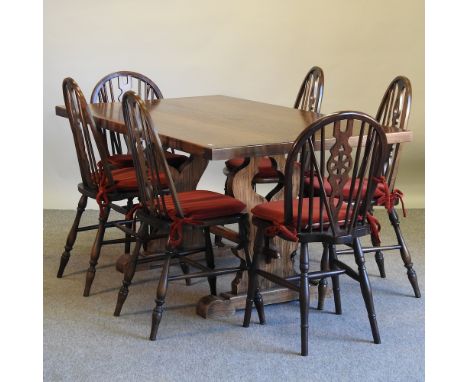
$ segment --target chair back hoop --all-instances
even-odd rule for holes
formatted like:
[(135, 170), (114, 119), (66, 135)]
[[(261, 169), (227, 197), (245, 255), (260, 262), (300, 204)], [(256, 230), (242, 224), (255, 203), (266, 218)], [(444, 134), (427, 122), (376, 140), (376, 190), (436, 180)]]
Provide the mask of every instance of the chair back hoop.
[(320, 113), (321, 105), (323, 96), (324, 82), (324, 74), (322, 69), (317, 66), (313, 66), (309, 71), (305, 77), (301, 85), (295, 101), (294, 107), (298, 109)]
[[(121, 102), (124, 93), (131, 90), (135, 91), (143, 100), (149, 100), (162, 99), (163, 95), (157, 85), (149, 78), (139, 73), (130, 71), (118, 71), (109, 74), (102, 78), (96, 85), (93, 90), (91, 97), (91, 103), (100, 103)], [(113, 155), (118, 154), (123, 154), (122, 139), (121, 135), (113, 131), (102, 129), (101, 131), (106, 141), (106, 145), (111, 151)]]
[[(284, 201), (285, 225), (296, 228), (298, 233), (318, 232), (335, 237), (352, 234), (358, 224), (363, 224), (371, 207), (371, 203), (377, 184), (378, 177), (382, 175), (383, 166), (387, 153), (387, 141), (384, 130), (376, 120), (364, 113), (345, 111), (325, 116), (314, 122), (299, 135), (288, 154), (285, 171), (285, 196)], [(299, 194), (293, 194), (293, 175), (299, 171)], [(293, 214), (294, 202), (297, 202), (297, 218), (294, 222)], [(318, 180), (319, 188), (313, 188), (314, 176)], [(306, 176), (309, 175), (310, 187), (305, 187)], [(330, 139), (335, 141), (330, 145)], [(350, 192), (343, 192), (345, 188)]]
[[(408, 130), (408, 121), (411, 108), (412, 94), (412, 89), (410, 81), (407, 77), (401, 76), (397, 76), (389, 85), (383, 97), (377, 112), (376, 119), (382, 126), (399, 128), (404, 131)], [(398, 171), (398, 168), (401, 155), (401, 144), (394, 144), (389, 146), (389, 156), (385, 165), (384, 174), (390, 190), (393, 191)]]
[[(104, 141), (102, 135), (96, 126), (88, 105), (84, 96), (79, 86), (72, 78), (69, 77), (64, 79), (62, 85), (64, 100), (77, 154), (82, 180), (84, 186), (92, 189), (98, 189), (101, 181), (104, 175), (107, 181), (107, 185), (112, 186), (114, 183), (108, 161), (108, 152)], [(97, 164), (101, 163), (101, 167)]]
[[(143, 100), (134, 91), (129, 91), (124, 94), (122, 101), (124, 118), (127, 129), (127, 135), (129, 143), (129, 148), (133, 160), (138, 183), (139, 193), (139, 197), (142, 208), (151, 215), (166, 218), (170, 218), (166, 204), (168, 197), (172, 197), (173, 203), (175, 207), (177, 216), (184, 218), (183, 213), (169, 167), (164, 152), (165, 152), (158, 133), (155, 127)], [(167, 188), (169, 188), (170, 195), (167, 194)]]

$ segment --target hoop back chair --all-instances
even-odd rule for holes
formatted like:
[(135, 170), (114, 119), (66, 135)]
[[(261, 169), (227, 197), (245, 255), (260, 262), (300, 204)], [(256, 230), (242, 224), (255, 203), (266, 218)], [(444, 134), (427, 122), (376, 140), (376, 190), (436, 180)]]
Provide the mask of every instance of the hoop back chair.
[[(404, 215), (406, 217), (406, 211), (403, 204), (403, 193), (395, 187), (402, 148), (400, 143), (388, 145), (389, 155), (384, 167), (384, 173), (380, 181), (373, 199), (373, 207), (384, 206), (388, 213), (389, 220), (394, 230), (397, 240), (397, 245), (381, 246), (380, 239), (377, 233), (371, 236), (373, 248), (365, 248), (365, 252), (370, 252), (375, 251), (375, 259), (379, 269), (380, 277), (385, 278), (386, 276), (384, 262), (383, 251), (399, 249), (404, 265), (407, 270), (407, 275), (413, 290), (415, 297), (419, 298), (421, 295), (417, 279), (417, 275), (414, 269), (410, 253), (403, 236), (400, 226), (399, 217), (394, 206), (401, 201)], [(376, 119), (384, 126), (391, 128), (397, 128), (404, 131), (408, 129), (408, 121), (411, 107), (412, 93), (411, 84), (408, 78), (401, 76), (397, 76), (389, 85), (383, 97), (377, 112)], [(351, 252), (348, 250), (339, 250), (338, 254)]]
[[(320, 110), (323, 96), (324, 82), (324, 74), (322, 68), (315, 66), (309, 70), (301, 84), (294, 104), (294, 108), (302, 110), (320, 113)], [(257, 184), (278, 184), (267, 194), (266, 199), (269, 200), (278, 192), (283, 188), (283, 174), (277, 171), (277, 165), (273, 158), (263, 157), (259, 164), (258, 172), (252, 181), (253, 187)], [(249, 164), (249, 158), (234, 158), (225, 162), (227, 163), (224, 172), (227, 176), (226, 183), (226, 193), (230, 194), (228, 190), (230, 181), (234, 174)]]
[[(163, 261), (162, 270), (157, 290), (156, 306), (153, 312), (150, 340), (155, 340), (162, 316), (168, 282), (173, 280), (206, 277), (209, 283), (211, 295), (216, 295), (216, 276), (247, 270), (245, 265), (233, 268), (215, 269), (213, 250), (210, 237), (210, 225), (239, 223), (239, 227), (241, 247), (245, 253), (247, 264), (251, 263), (248, 253), (248, 215), (244, 212), (245, 204), (229, 196), (208, 191), (199, 190), (177, 193), (174, 184), (159, 136), (144, 103), (135, 93), (130, 91), (125, 93), (123, 99), (123, 109), (125, 122), (128, 130), (128, 138), (138, 180), (140, 205), (136, 213), (141, 224), (139, 230), (132, 233), (136, 238), (136, 244), (132, 255), (132, 259), (126, 269), (122, 287), (119, 293), (114, 315), (118, 317), (125, 301), (138, 259), (140, 246), (146, 239), (146, 227), (150, 226), (156, 231), (169, 227), (169, 238), (166, 252), (156, 259)], [(203, 229), (205, 237), (205, 248), (192, 250), (183, 250), (183, 229), (186, 225)], [(182, 260), (200, 271), (180, 275), (170, 276), (169, 268), (173, 260)], [(187, 257), (200, 251), (205, 251), (206, 266)], [(168, 192), (164, 192), (164, 184), (167, 184)]]
[[(77, 212), (65, 246), (65, 250), (62, 255), (57, 277), (61, 278), (69, 260), (71, 251), (78, 232), (97, 228), (96, 238), (91, 251), (90, 264), (86, 277), (84, 295), (88, 297), (94, 277), (96, 265), (100, 254), (101, 246), (106, 244), (125, 243), (125, 250), (129, 251), (131, 238), (128, 234), (125, 239), (103, 240), (106, 227), (112, 227), (115, 222), (108, 222), (109, 213), (111, 208), (123, 214), (128, 212), (127, 208), (118, 205), (112, 202), (128, 199), (133, 200), (137, 195), (137, 187), (135, 173), (132, 168), (114, 169), (108, 159), (108, 151), (101, 132), (96, 126), (88, 105), (84, 96), (77, 83), (71, 78), (66, 78), (62, 84), (64, 98), (77, 155), (82, 182), (78, 186), (78, 190), (82, 195), (78, 204)], [(79, 227), (82, 214), (86, 207), (88, 198), (95, 199), (99, 207), (99, 224), (85, 227)]]
[[(367, 310), (374, 341), (380, 344), (380, 339), (374, 307), (371, 288), (365, 265), (365, 261), (359, 238), (369, 234), (371, 230), (375, 229), (373, 217), (369, 213), (372, 206), (372, 196), (377, 185), (377, 178), (381, 176), (387, 153), (387, 141), (384, 131), (377, 121), (367, 115), (356, 112), (340, 112), (323, 117), (312, 124), (300, 134), (294, 143), (288, 155), (285, 174), (285, 200), (263, 203), (252, 209), (253, 223), (259, 227), (255, 240), (253, 259), (249, 273), (249, 283), (244, 320), (244, 326), (249, 327), (252, 305), (256, 305), (261, 323), (265, 322), (261, 296), (259, 292), (257, 275), (300, 293), (301, 328), (301, 355), (308, 355), (308, 333), (309, 281), (332, 277), (336, 313), (341, 314), (339, 275), (344, 273), (359, 282)], [(300, 274), (284, 278), (262, 270), (258, 269), (258, 258), (261, 254), (265, 239), (277, 235), (286, 240), (300, 242)], [(328, 268), (318, 271), (309, 272), (309, 261), (308, 244), (312, 242), (322, 242), (329, 249)], [(358, 272), (338, 260), (335, 245), (348, 243), (353, 249)], [(320, 185), (319, 189), (305, 187), (306, 173), (311, 169), (316, 173)], [(343, 191), (345, 185), (349, 186), (351, 192), (346, 197)], [(298, 188), (292, 174), (299, 171)], [(331, 146), (327, 146), (327, 138), (335, 139)], [(330, 193), (324, 188), (327, 181), (331, 188)], [(352, 139), (358, 144), (352, 146)]]
[[(164, 98), (158, 86), (151, 79), (144, 75), (133, 71), (117, 71), (104, 76), (96, 85), (93, 90), (91, 97), (91, 103), (98, 103), (121, 102), (124, 93), (131, 90), (135, 91), (142, 100), (151, 101)], [(132, 159), (130, 154), (125, 154), (123, 145), (124, 137), (120, 134), (111, 130), (102, 129), (101, 132), (105, 138), (111, 154), (109, 158), (112, 164), (116, 167), (129, 167), (133, 165)], [(178, 168), (186, 161), (187, 157), (183, 155), (177, 154), (172, 149), (170, 153), (167, 150), (165, 154), (171, 166)]]

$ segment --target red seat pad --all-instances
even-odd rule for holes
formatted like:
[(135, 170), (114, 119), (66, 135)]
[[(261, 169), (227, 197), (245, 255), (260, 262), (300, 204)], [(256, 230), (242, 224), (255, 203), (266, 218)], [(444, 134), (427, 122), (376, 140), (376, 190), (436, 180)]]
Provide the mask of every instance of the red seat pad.
[[(265, 220), (273, 222), (281, 225), (285, 223), (284, 218), (284, 200), (277, 200), (279, 201), (267, 202), (258, 205), (251, 210), (251, 213), (256, 217)], [(313, 199), (312, 224), (319, 224), (320, 215), (319, 213), (320, 197), (314, 197)], [(302, 215), (301, 220), (303, 227), (308, 224), (309, 212), (309, 198), (304, 198), (303, 200)], [(299, 199), (293, 200), (293, 224), (296, 224), (298, 216)], [(345, 219), (347, 203), (343, 203), (338, 214), (338, 222)], [(324, 206), (323, 217), (324, 224), (330, 222)]]
[[(258, 168), (258, 172), (255, 176), (256, 178), (260, 177), (261, 178), (272, 178), (278, 176), (277, 171), (274, 167), (272, 162), (270, 158), (266, 156), (267, 157), (262, 157), (259, 163)], [(229, 160), (225, 162), (226, 166), (231, 170), (235, 169), (241, 166), (244, 162), (245, 158), (239, 158), (234, 158)]]
[(188, 158), (187, 156), (180, 154), (173, 153), (169, 151), (165, 151), (165, 156), (168, 163), (171, 167), (179, 168)]
[[(199, 190), (183, 192), (177, 193), (185, 218), (196, 220), (200, 220), (211, 219), (238, 214), (244, 211), (246, 207), (246, 205), (235, 198), (211, 191)], [(164, 197), (164, 199), (169, 216), (175, 216), (176, 212), (172, 197), (169, 195)]]
[[(135, 169), (132, 167), (128, 167), (124, 168), (117, 169), (112, 171), (112, 176), (114, 180), (115, 184), (115, 189), (118, 191), (129, 191), (138, 190), (138, 184)], [(167, 181), (166, 177), (164, 173), (160, 173), (160, 180), (162, 185), (165, 186), (167, 185)]]
[[(109, 156), (108, 160), (111, 166), (115, 168), (133, 167), (133, 160), (131, 154), (117, 154)], [(165, 150), (165, 156), (167, 161), (169, 165), (173, 167), (178, 168), (187, 160), (187, 156), (173, 153)]]
[(113, 155), (109, 156), (108, 160), (111, 166), (117, 168), (132, 167), (133, 165), (133, 160), (131, 155), (129, 154), (115, 154), (117, 155)]
[[(374, 193), (374, 198), (379, 198), (385, 194), (385, 185), (382, 183), (378, 183)], [(348, 199), (350, 195), (350, 190), (352, 181), (350, 178), (346, 183), (343, 188), (343, 195), (345, 199)], [(330, 195), (332, 191), (332, 187), (327, 179), (323, 181), (326, 194)], [(320, 186), (319, 181), (317, 176), (314, 176), (313, 183), (314, 190), (317, 194), (320, 190)], [(365, 196), (367, 190), (368, 180), (364, 178), (361, 193), (361, 198)], [(357, 195), (359, 183), (358, 178), (355, 180), (353, 200)], [(310, 184), (310, 178), (308, 176), (305, 180), (306, 184)]]

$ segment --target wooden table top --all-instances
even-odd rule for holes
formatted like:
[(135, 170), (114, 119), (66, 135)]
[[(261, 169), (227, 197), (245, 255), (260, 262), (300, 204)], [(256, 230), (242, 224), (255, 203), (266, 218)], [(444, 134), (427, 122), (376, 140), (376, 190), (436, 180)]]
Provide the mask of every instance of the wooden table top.
[[(301, 131), (322, 115), (296, 109), (225, 96), (215, 95), (156, 100), (147, 102), (147, 106), (162, 142), (170, 147), (203, 157), (209, 160), (224, 160), (236, 157), (241, 157), (286, 154)], [(90, 108), (97, 123), (102, 127), (125, 134), (126, 130), (121, 103), (103, 103), (101, 104), (90, 104)], [(412, 141), (412, 132), (391, 128), (386, 128), (388, 143), (398, 143)], [(56, 106), (56, 115), (67, 117), (65, 106)]]

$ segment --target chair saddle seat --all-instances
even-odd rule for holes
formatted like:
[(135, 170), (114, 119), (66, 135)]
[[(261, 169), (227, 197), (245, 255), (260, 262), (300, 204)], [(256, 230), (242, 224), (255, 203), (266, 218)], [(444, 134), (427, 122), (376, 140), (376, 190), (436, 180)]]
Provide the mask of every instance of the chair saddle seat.
[[(285, 223), (284, 200), (276, 200), (278, 201), (266, 202), (258, 205), (251, 210), (253, 216), (263, 220), (272, 222), (272, 223), (281, 225)], [(320, 222), (320, 213), (319, 209), (320, 203), (320, 197), (314, 197), (312, 203), (313, 209), (312, 224), (317, 226)], [(309, 198), (304, 198), (303, 203), (301, 220), (302, 228), (303, 228), (308, 224), (309, 216)], [(299, 200), (297, 199), (293, 201), (293, 221), (295, 225), (297, 223), (299, 211)], [(346, 215), (346, 210), (347, 204), (343, 202), (339, 211), (337, 220), (340, 221), (344, 220)], [(328, 224), (329, 220), (328, 215), (324, 209), (322, 218), (323, 223)]]
[[(377, 199), (386, 194), (385, 185), (382, 183), (378, 183), (374, 193), (373, 198)], [(350, 178), (345, 184), (343, 188), (342, 193), (344, 199), (349, 199), (352, 181)], [(323, 181), (324, 185), (324, 189), (327, 195), (330, 196), (332, 192), (332, 187), (328, 180), (324, 179)], [(320, 193), (320, 184), (317, 176), (314, 176), (312, 185), (316, 193)], [(364, 197), (367, 191), (368, 183), (368, 179), (364, 179), (362, 183), (361, 197)], [(356, 198), (358, 191), (357, 187), (360, 181), (359, 179), (356, 179), (355, 183), (353, 199), (357, 199)], [(306, 177), (305, 182), (306, 184), (310, 185), (310, 177)]]
[[(211, 191), (201, 190), (195, 190), (193, 191), (181, 192), (177, 194), (183, 212), (185, 217), (194, 221), (199, 221), (220, 218), (238, 214), (244, 212), (246, 205), (240, 201), (232, 197)], [(164, 196), (164, 202), (169, 216), (176, 216), (176, 208), (171, 195)]]

